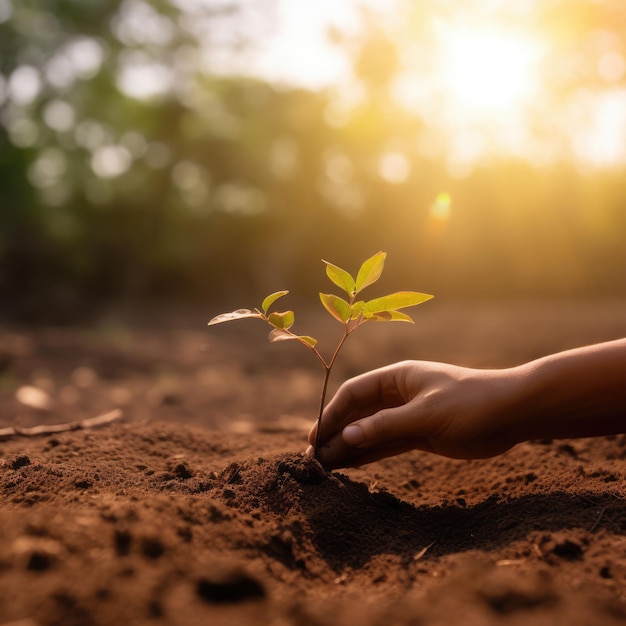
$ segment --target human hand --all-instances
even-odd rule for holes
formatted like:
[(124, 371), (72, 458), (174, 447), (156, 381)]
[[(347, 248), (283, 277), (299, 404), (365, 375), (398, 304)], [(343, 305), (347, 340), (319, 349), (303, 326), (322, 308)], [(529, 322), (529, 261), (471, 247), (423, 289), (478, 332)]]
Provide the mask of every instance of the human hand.
[[(331, 468), (361, 465), (413, 449), (418, 449), (456, 458), (483, 458), (496, 455), (510, 448), (517, 442), (508, 428), (508, 419), (516, 400), (515, 370), (480, 370), (433, 362), (405, 361), (362, 374), (345, 382), (324, 410), (320, 438), (320, 462)], [(309, 443), (314, 445), (317, 425), (309, 433)]]

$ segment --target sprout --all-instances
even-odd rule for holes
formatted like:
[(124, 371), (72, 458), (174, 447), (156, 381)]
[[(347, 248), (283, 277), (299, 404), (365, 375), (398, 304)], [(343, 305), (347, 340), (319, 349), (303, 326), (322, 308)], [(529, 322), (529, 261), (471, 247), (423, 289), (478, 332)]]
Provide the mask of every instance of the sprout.
[(315, 458), (319, 456), (321, 424), (329, 378), (337, 358), (348, 336), (364, 323), (371, 321), (400, 321), (413, 323), (412, 318), (401, 310), (431, 300), (433, 295), (411, 291), (401, 291), (367, 301), (356, 298), (363, 290), (377, 281), (382, 273), (386, 256), (386, 252), (379, 252), (362, 263), (355, 278), (347, 271), (325, 260), (327, 277), (338, 287), (344, 291), (347, 297), (324, 293), (319, 294), (322, 305), (330, 315), (344, 326), (344, 332), (330, 359), (325, 359), (317, 348), (318, 340), (308, 335), (299, 335), (291, 331), (295, 321), (295, 313), (290, 310), (279, 312), (269, 310), (279, 299), (287, 295), (289, 291), (277, 291), (267, 296), (263, 301), (260, 309), (238, 309), (232, 312), (221, 314), (211, 319), (208, 326), (244, 318), (255, 318), (263, 320), (272, 327), (269, 337), (270, 342), (297, 340), (312, 351), (324, 369), (324, 377), (317, 420), (317, 435), (314, 447)]

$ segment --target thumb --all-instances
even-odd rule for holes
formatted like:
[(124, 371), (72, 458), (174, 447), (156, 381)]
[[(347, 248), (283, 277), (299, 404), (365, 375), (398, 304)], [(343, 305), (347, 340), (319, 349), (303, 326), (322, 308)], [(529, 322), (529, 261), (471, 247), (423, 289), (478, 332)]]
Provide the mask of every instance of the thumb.
[(342, 432), (342, 439), (349, 446), (360, 449), (365, 449), (392, 444), (406, 437), (420, 436), (419, 419), (415, 412), (415, 407), (403, 406), (382, 409), (370, 416), (354, 422), (345, 427)]

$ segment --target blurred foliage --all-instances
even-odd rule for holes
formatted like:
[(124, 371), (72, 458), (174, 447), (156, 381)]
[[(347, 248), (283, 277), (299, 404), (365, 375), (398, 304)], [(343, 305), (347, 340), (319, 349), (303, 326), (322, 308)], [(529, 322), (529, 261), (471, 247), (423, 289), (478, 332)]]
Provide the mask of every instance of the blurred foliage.
[[(462, 176), (454, 175), (440, 155), (427, 155), (417, 148), (429, 125), (388, 96), (401, 59), (400, 45), (365, 18), (363, 38), (348, 42), (363, 97), (347, 109), (334, 90), (310, 90), (273, 85), (258, 79), (219, 75), (203, 69), (199, 59), (211, 49), (210, 29), (202, 27), (223, 14), (246, 10), (246, 4), (163, 0), (0, 0), (0, 295), (3, 310), (25, 318), (84, 311), (110, 299), (182, 298), (215, 302), (217, 309), (246, 290), (246, 302), (275, 289), (316, 286), (322, 257), (349, 268), (380, 248), (389, 252), (388, 282), (441, 295), (486, 296), (571, 295), (625, 295), (626, 179), (623, 168), (584, 171), (566, 160), (540, 167), (520, 159), (492, 158)], [(575, 19), (600, 4), (579, 1), (580, 11), (568, 14), (575, 24), (554, 41), (566, 51), (581, 41), (582, 26)], [(553, 2), (542, 18), (561, 27), (565, 3)], [(415, 2), (407, 22), (418, 35), (422, 27)], [(603, 28), (611, 28), (614, 13), (602, 15)], [(564, 78), (559, 84), (564, 91), (571, 87)], [(137, 98), (137, 88), (152, 94)]]

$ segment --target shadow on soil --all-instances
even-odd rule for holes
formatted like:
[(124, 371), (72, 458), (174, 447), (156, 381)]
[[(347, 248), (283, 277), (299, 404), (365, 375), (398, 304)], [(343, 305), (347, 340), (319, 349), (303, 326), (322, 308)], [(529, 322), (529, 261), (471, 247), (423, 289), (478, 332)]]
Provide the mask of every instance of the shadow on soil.
[[(252, 463), (234, 464), (225, 470), (219, 495), (229, 506), (250, 512), (261, 508), (263, 516), (276, 516), (282, 532), (271, 537), (264, 551), (291, 569), (302, 569), (302, 557), (309, 547), (334, 571), (339, 572), (347, 568), (360, 569), (377, 555), (396, 555), (408, 566), (420, 552), (424, 559), (477, 549), (488, 552), (535, 534), (536, 541), (546, 543), (545, 551), (567, 560), (581, 559), (584, 547), (575, 541), (551, 538), (549, 534), (574, 529), (591, 532), (601, 527), (614, 534), (623, 534), (626, 529), (626, 504), (612, 493), (563, 493), (535, 494), (503, 500), (494, 496), (472, 507), (456, 504), (437, 507), (414, 506), (385, 491), (370, 492), (367, 486), (338, 473), (327, 472), (315, 460), (297, 455), (290, 455), (271, 460), (260, 459)], [(428, 552), (423, 554), (424, 547), (432, 545)]]

